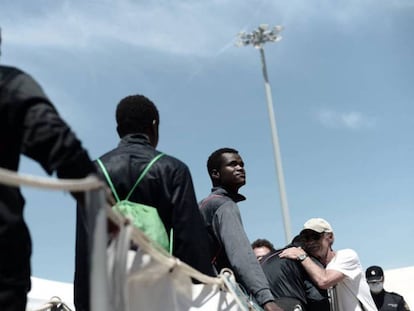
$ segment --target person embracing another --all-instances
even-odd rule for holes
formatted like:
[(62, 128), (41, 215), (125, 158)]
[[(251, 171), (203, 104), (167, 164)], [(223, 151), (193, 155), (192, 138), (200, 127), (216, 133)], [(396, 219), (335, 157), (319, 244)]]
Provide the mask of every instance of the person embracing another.
[[(279, 256), (282, 258), (287, 258), (299, 261), (314, 282), (319, 288), (326, 289), (332, 289), (331, 296), (335, 310), (343, 311), (378, 311), (371, 296), (359, 258), (358, 254), (352, 249), (345, 249), (334, 251), (332, 247), (334, 240), (334, 232), (331, 226), (325, 219), (319, 218), (313, 218), (305, 222), (303, 229), (300, 233), (301, 238), (304, 241), (302, 247), (291, 247), (284, 250)], [(313, 261), (309, 255), (318, 259), (325, 267), (320, 266)]]

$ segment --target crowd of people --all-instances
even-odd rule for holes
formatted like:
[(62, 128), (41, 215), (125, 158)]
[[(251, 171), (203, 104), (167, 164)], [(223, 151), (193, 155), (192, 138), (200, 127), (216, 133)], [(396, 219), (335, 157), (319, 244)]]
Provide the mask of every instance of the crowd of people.
[[(212, 151), (207, 161), (207, 171), (213, 187), (209, 196), (197, 202), (190, 170), (186, 164), (173, 156), (166, 154), (155, 163), (132, 193), (130, 200), (155, 207), (167, 231), (172, 233), (172, 254), (204, 274), (215, 276), (224, 268), (230, 268), (243, 288), (251, 295), (256, 303), (268, 311), (295, 310), (345, 311), (410, 310), (400, 295), (383, 290), (384, 274), (380, 266), (369, 267), (364, 274), (357, 252), (351, 249), (333, 250), (334, 234), (332, 226), (323, 218), (312, 218), (305, 222), (303, 228), (289, 245), (277, 250), (267, 239), (258, 239), (251, 244), (244, 229), (238, 203), (246, 199), (238, 190), (246, 184), (246, 174), (242, 157), (236, 149), (226, 147)], [(39, 84), (29, 75), (18, 68), (0, 65), (0, 167), (15, 171), (19, 170), (19, 159), (22, 154), (40, 163), (48, 174), (56, 173), (59, 178), (82, 178), (92, 174), (105, 181), (102, 170), (90, 157), (67, 123), (63, 120)], [(155, 104), (144, 95), (131, 95), (120, 100), (116, 110), (117, 133), (120, 139), (119, 144), (99, 158), (106, 167), (118, 195), (123, 198), (127, 195), (148, 162), (161, 153), (157, 148), (159, 133), (160, 116)], [(29, 230), (23, 219), (24, 201), (19, 188), (0, 185), (0, 311), (25, 311), (30, 283), (31, 271), (30, 267), (31, 245)], [(89, 271), (91, 266), (87, 235), (90, 231), (85, 216), (85, 205), (82, 195), (72, 194), (77, 203), (76, 250), (74, 292), (76, 311), (89, 311)], [(113, 204), (113, 198), (108, 195), (108, 203)]]

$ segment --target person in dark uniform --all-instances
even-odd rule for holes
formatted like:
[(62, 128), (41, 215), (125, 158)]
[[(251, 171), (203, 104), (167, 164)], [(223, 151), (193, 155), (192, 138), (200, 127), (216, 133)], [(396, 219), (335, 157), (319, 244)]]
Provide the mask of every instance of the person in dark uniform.
[[(61, 117), (38, 83), (29, 75), (18, 68), (0, 65), (0, 167), (9, 170), (18, 172), (20, 156), (24, 155), (39, 163), (49, 175), (56, 172), (58, 178), (83, 178), (95, 172), (95, 168), (86, 150), (67, 124)], [(27, 294), (31, 287), (31, 267), (30, 262), (32, 246), (29, 230), (24, 219), (24, 207), (25, 201), (19, 188), (0, 185), (0, 311), (25, 311), (27, 302)], [(80, 195), (76, 197), (80, 199), (84, 197)]]
[(392, 292), (385, 291), (383, 287), (384, 281), (384, 273), (382, 268), (378, 266), (371, 266), (366, 269), (366, 279), (368, 284), (370, 288), (371, 294), (376, 305), (379, 311), (410, 311), (409, 307), (402, 296), (396, 293)]
[[(295, 246), (299, 247), (303, 245), (298, 234), (293, 240), (292, 243), (281, 249), (274, 250), (261, 258), (260, 262), (265, 275), (269, 282), (270, 288), (275, 298), (278, 305), (287, 311), (301, 310), (306, 311), (329, 311), (330, 309), (328, 294), (326, 290), (320, 289), (314, 285), (306, 271), (302, 266), (299, 260), (296, 261), (285, 258), (280, 258), (278, 255), (286, 248)], [(311, 258), (318, 264), (321, 265), (315, 258)]]

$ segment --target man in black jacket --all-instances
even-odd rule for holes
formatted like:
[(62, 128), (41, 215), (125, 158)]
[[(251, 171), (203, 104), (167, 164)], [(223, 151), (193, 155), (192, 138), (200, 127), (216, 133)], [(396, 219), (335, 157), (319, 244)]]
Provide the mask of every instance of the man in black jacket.
[[(58, 178), (82, 178), (96, 171), (86, 151), (68, 125), (60, 116), (37, 82), (30, 76), (17, 68), (5, 66), (0, 66), (0, 167), (18, 172), (20, 155), (22, 154), (38, 162), (49, 175), (56, 171)], [(22, 311), (26, 309), (27, 295), (31, 285), (30, 279), (31, 273), (30, 261), (32, 245), (28, 228), (23, 217), (24, 199), (19, 188), (0, 185), (0, 311)]]
[[(295, 261), (285, 258), (280, 258), (279, 254), (286, 248), (294, 246), (302, 246), (301, 236), (296, 236), (290, 244), (281, 249), (274, 250), (261, 258), (260, 262), (264, 272), (269, 282), (270, 288), (275, 298), (277, 303), (287, 311), (291, 310), (318, 311), (330, 311), (330, 306), (327, 291), (318, 288), (314, 285), (306, 271), (302, 266), (299, 261)], [(317, 263), (321, 265), (316, 259), (312, 258)]]
[(266, 311), (278, 311), (282, 310), (275, 304), (274, 299), (265, 276), (254, 254), (246, 234), (243, 226), (239, 209), (236, 203), (246, 199), (244, 196), (238, 193), (239, 188), (245, 184), (246, 178), (243, 160), (236, 149), (230, 148), (222, 148), (213, 152), (208, 159), (207, 163), (207, 167), (212, 183), (213, 187), (210, 195), (199, 203), (200, 209), (203, 216), (205, 226), (209, 234), (210, 249), (212, 254), (211, 260), (219, 273), (224, 268), (230, 268), (234, 273), (236, 278), (244, 287)]
[[(150, 169), (134, 191), (129, 200), (157, 208), (158, 213), (168, 233), (173, 229), (173, 255), (203, 273), (214, 276), (209, 259), (207, 236), (198, 207), (189, 169), (183, 162), (169, 155), (163, 155)], [(117, 147), (100, 157), (110, 176), (120, 199), (124, 199), (133, 186), (146, 165), (161, 152), (155, 149), (158, 142), (159, 114), (155, 104), (143, 95), (133, 95), (122, 99), (118, 105), (116, 111), (117, 131), (121, 139)], [(78, 311), (89, 310), (88, 268), (85, 245), (85, 224), (82, 220), (83, 209), (78, 209), (77, 236), (77, 249), (75, 279), (75, 305)]]

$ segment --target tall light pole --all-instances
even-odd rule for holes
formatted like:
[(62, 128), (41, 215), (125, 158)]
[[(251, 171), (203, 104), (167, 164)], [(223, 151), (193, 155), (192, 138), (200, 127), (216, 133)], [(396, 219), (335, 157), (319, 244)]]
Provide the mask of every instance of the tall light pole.
[(266, 24), (262, 24), (257, 29), (250, 33), (243, 32), (239, 33), (239, 39), (236, 46), (241, 46), (252, 45), (260, 51), (263, 75), (265, 84), (265, 89), (272, 136), (274, 155), (279, 186), (280, 199), (284, 225), (286, 243), (291, 243), (291, 229), (289, 212), (288, 207), (282, 163), (279, 142), (272, 99), (272, 95), (267, 72), (264, 49), (264, 44), (267, 42), (275, 42), (280, 41), (282, 37), (279, 35), (282, 30), (282, 26), (276, 26), (271, 29)]

